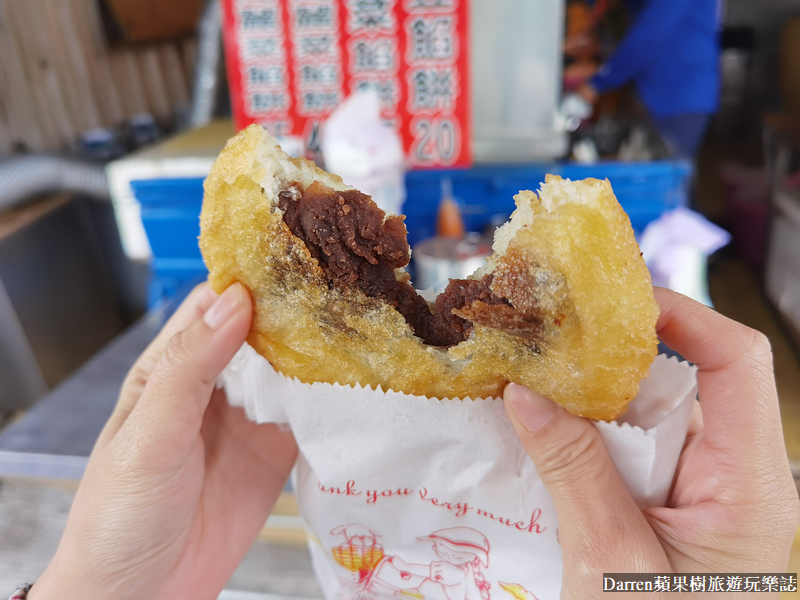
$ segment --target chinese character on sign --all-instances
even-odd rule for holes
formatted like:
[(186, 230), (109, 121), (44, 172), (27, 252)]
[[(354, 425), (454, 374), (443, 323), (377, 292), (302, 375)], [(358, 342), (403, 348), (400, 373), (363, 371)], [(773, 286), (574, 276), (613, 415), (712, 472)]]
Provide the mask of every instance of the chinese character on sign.
[(319, 27), (323, 28), (332, 27), (333, 23), (331, 6), (321, 6), (319, 7), (298, 7), (295, 12), (297, 28), (315, 28)]
[(244, 10), (241, 13), (241, 18), (242, 28), (246, 30), (255, 29), (271, 29), (276, 27), (276, 17), (274, 9), (265, 9), (260, 11)]
[(302, 102), (302, 111), (307, 114), (327, 112), (339, 104), (340, 100), (339, 94), (335, 91), (331, 92), (325, 91), (310, 91), (302, 94), (301, 100)]
[(254, 85), (263, 85), (280, 84), (284, 82), (284, 75), (283, 68), (278, 66), (274, 66), (265, 68), (255, 67), (250, 67), (248, 70), (248, 82)]
[(701, 575), (692, 575), (690, 581), (690, 587), (692, 592), (701, 591), (705, 591), (706, 585), (706, 581), (705, 576)]
[(352, 46), (353, 62), (353, 70), (356, 74), (361, 72), (370, 71), (389, 71), (394, 69), (395, 65), (395, 45), (391, 39), (384, 38), (376, 40), (359, 40)]
[(744, 587), (743, 591), (750, 592), (756, 592), (760, 591), (759, 582), (760, 584), (760, 577), (751, 577), (749, 576), (745, 578)]
[(449, 67), (444, 68), (418, 69), (411, 71), (411, 85), (412, 89), (411, 100), (413, 110), (425, 110), (450, 109), (454, 103), (455, 95), (453, 76), (453, 70)]
[(303, 56), (336, 55), (336, 49), (335, 38), (330, 35), (305, 35), (298, 38), (298, 55)]
[(319, 84), (323, 85), (339, 83), (339, 70), (337, 65), (330, 64), (324, 65), (307, 65), (300, 66), (300, 73), (301, 85), (308, 85)]
[(348, 0), (348, 5), (350, 16), (349, 27), (352, 32), (364, 30), (377, 30), (379, 29), (393, 31), (395, 30), (395, 19), (391, 0)]
[(244, 54), (245, 58), (264, 57), (281, 58), (283, 55), (283, 47), (279, 39), (273, 38), (257, 38), (246, 40), (244, 47)]
[(408, 11), (435, 9), (454, 9), (454, 0), (406, 0), (406, 4), (405, 6)]
[(688, 591), (687, 583), (686, 580), (686, 576), (673, 576), (673, 584), (672, 591), (675, 592)]
[(286, 108), (286, 98), (284, 93), (255, 93), (251, 95), (251, 106), (254, 113), (261, 113), (278, 111)]
[(358, 82), (356, 89), (361, 91), (370, 89), (374, 89), (378, 95), (382, 109), (391, 111), (396, 108), (399, 99), (398, 84), (396, 80), (392, 79), (363, 79)]
[(708, 587), (707, 591), (711, 592), (716, 591), (720, 592), (725, 591), (724, 584), (723, 576), (713, 575), (708, 577)]
[(660, 575), (655, 577), (654, 586), (654, 591), (667, 592), (671, 592), (671, 581), (670, 576), (664, 575)]
[(429, 18), (417, 17), (411, 24), (411, 60), (438, 59), (452, 59), (454, 54), (453, 34), (451, 17), (441, 17)]

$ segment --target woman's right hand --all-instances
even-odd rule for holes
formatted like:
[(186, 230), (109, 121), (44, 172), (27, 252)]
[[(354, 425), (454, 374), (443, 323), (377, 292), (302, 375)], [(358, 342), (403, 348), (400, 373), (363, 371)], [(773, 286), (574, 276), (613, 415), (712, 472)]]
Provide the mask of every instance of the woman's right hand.
[[(657, 327), (659, 338), (698, 367), (699, 398), (679, 462), (674, 487), (666, 507), (639, 510), (622, 482), (595, 428), (588, 420), (577, 417), (527, 389), (510, 383), (504, 394), (506, 408), (513, 425), (553, 499), (559, 520), (559, 534), (564, 560), (562, 599), (613, 598), (614, 594), (603, 593), (603, 573), (777, 573), (785, 571), (797, 524), (800, 504), (789, 466), (784, 443), (769, 343), (764, 335), (722, 316), (711, 309), (668, 290), (656, 289), (656, 298), (662, 308)], [(633, 600), (638, 595), (625, 592), (619, 597)], [(739, 597), (728, 592), (724, 598)]]

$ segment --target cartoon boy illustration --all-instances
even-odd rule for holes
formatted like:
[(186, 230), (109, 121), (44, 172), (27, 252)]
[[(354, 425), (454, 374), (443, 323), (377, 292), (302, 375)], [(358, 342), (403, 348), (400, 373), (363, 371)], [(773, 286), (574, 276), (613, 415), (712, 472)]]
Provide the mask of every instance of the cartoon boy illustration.
[(367, 590), (371, 593), (380, 596), (390, 596), (401, 590), (406, 594), (414, 590), (426, 600), (490, 600), (489, 585), (481, 569), (488, 567), (489, 542), (485, 536), (476, 530), (466, 527), (456, 527), (436, 531), (418, 539), (432, 543), (434, 552), (440, 560), (426, 564), (408, 564), (397, 556), (387, 557), (377, 566), (373, 575), (367, 583)]

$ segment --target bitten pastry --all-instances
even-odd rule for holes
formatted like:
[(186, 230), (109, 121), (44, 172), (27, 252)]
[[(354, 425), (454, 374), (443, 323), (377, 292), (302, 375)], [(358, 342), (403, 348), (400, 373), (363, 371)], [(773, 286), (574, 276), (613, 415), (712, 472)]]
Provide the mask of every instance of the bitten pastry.
[(492, 257), (467, 280), (453, 280), (432, 304), (417, 295), (402, 268), (411, 258), (402, 217), (386, 215), (369, 198), (303, 159), (291, 159), (260, 126), (252, 126), (236, 135), (221, 153), (205, 183), (200, 242), (212, 286), (218, 293), (237, 280), (246, 286), (254, 297), (255, 313), (248, 343), (282, 373), (305, 382), (357, 384), (436, 398), (478, 398), (500, 396), (508, 381), (525, 385), (579, 415), (608, 421), (619, 416), (636, 393), (656, 353), (655, 325), (659, 311), (653, 295), (649, 273), (640, 254), (628, 218), (615, 199), (609, 182), (591, 179), (575, 182), (548, 175), (538, 194), (524, 190), (515, 197), (517, 207), (509, 222), (496, 232)]

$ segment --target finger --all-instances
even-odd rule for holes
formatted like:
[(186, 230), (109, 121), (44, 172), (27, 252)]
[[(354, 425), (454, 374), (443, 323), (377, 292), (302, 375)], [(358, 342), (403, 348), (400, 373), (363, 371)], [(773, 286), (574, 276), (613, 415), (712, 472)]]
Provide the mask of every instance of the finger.
[(702, 433), (703, 431), (703, 427), (702, 412), (699, 403), (695, 401), (693, 405), (686, 437), (687, 442), (693, 437)]
[[(676, 470), (679, 475), (683, 469), (684, 464), (695, 459), (695, 455), (693, 449), (701, 442), (704, 431), (702, 417), (702, 413), (699, 403), (695, 401), (690, 417), (689, 424)], [(675, 506), (672, 502), (669, 506)]]
[(218, 297), (208, 283), (202, 283), (194, 288), (138, 359), (126, 376), (115, 408), (99, 437), (96, 446), (103, 446), (119, 431), (141, 395), (149, 377), (173, 335), (187, 328), (202, 317)]
[(219, 297), (207, 282), (205, 282), (195, 287), (141, 355), (132, 369), (127, 379), (133, 383), (141, 386), (140, 392), (146, 383), (149, 376), (166, 348), (169, 341), (175, 334), (187, 328), (200, 319)]
[(223, 293), (201, 319), (171, 338), (152, 373), (139, 401), (123, 427), (123, 431), (137, 437), (136, 443), (150, 446), (166, 454), (180, 453), (198, 439), (204, 416), (218, 377), (244, 342), (250, 327), (252, 316), (252, 303), (248, 292), (241, 284), (235, 283)]
[[(651, 541), (652, 533), (617, 472), (598, 433), (590, 421), (573, 415), (545, 398), (519, 385), (509, 384), (504, 391), (505, 406), (515, 430), (523, 446), (533, 461), (540, 477), (552, 497), (559, 522), (559, 533), (565, 564), (593, 565), (597, 567), (633, 567), (618, 562), (637, 554), (636, 548), (624, 550), (621, 544)], [(615, 557), (615, 548), (621, 553)]]
[(705, 437), (710, 445), (734, 454), (740, 458), (761, 459), (764, 446), (770, 446), (770, 452), (782, 452), (783, 442), (770, 345), (763, 334), (725, 317), (713, 310), (672, 291), (656, 288), (655, 295), (661, 307), (661, 313), (657, 325), (657, 333), (661, 340), (697, 366), (699, 396)]
[(153, 367), (163, 353), (170, 339), (177, 333), (189, 327), (205, 314), (219, 297), (208, 282), (203, 282), (195, 287), (165, 324), (161, 330), (142, 355), (155, 356)]

